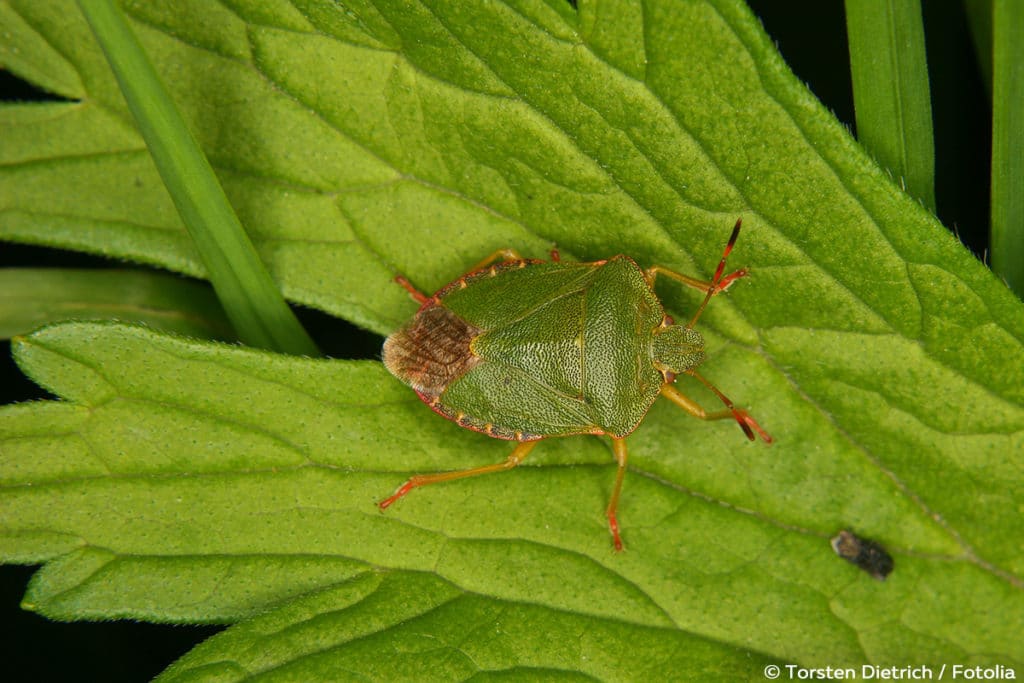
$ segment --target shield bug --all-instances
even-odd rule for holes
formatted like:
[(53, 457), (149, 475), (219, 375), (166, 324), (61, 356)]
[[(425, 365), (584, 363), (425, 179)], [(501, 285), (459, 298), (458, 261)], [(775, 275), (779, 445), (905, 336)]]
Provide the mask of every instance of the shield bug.
[[(753, 418), (695, 371), (704, 358), (704, 340), (694, 327), (711, 298), (748, 273), (743, 269), (724, 276), (725, 264), (741, 229), (738, 219), (711, 281), (702, 281), (656, 265), (644, 270), (626, 255), (588, 263), (562, 262), (554, 251), (550, 261), (526, 259), (511, 250), (500, 250), (430, 297), (419, 292), (401, 275), (395, 279), (422, 305), (411, 321), (386, 339), (382, 356), (387, 369), (416, 392), (435, 412), (461, 426), (496, 438), (519, 442), (504, 462), (470, 469), (413, 476), (378, 506), (383, 510), (415, 488), (424, 485), (512, 469), (525, 459), (540, 439), (585, 434), (610, 436), (618, 468), (606, 514), (616, 551), (623, 549), (616, 512), (627, 462), (626, 438), (640, 423), (659, 394), (692, 415), (704, 420), (735, 419), (749, 439), (772, 440)], [(706, 293), (701, 304), (687, 325), (677, 324), (666, 314), (653, 286), (660, 275)], [(689, 375), (710, 389), (727, 408), (708, 412), (673, 386), (678, 375)]]

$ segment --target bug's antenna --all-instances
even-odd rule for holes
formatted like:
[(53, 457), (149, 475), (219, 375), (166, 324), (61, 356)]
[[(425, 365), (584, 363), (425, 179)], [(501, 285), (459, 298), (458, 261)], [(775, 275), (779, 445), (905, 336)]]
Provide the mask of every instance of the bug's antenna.
[(755, 432), (767, 443), (772, 443), (772, 437), (760, 427), (758, 423), (744, 410), (737, 408), (730, 399), (726, 396), (716, 387), (705, 378), (692, 369), (687, 371), (688, 374), (701, 382), (706, 387), (714, 393), (723, 403), (744, 432), (749, 440), (755, 441)]
[(734, 272), (723, 278), (723, 274), (728, 256), (732, 250), (739, 234), (743, 218), (738, 218), (734, 227), (704, 299), (691, 320), (686, 327), (690, 329), (694, 326), (712, 297), (719, 292), (724, 290), (735, 280), (747, 275), (747, 271), (743, 269)]

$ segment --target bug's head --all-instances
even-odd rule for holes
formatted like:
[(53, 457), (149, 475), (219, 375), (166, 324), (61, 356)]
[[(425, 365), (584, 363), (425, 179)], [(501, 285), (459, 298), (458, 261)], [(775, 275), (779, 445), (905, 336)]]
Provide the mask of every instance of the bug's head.
[(652, 355), (655, 366), (660, 371), (665, 371), (675, 374), (681, 374), (698, 366), (704, 360), (704, 341), (702, 335), (697, 331), (685, 326), (673, 324), (657, 329), (652, 340)]

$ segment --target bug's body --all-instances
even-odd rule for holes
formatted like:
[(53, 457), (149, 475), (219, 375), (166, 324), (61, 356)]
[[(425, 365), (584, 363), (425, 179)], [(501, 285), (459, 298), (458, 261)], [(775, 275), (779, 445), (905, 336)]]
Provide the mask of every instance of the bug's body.
[[(441, 414), (463, 426), (500, 438), (520, 441), (577, 434), (607, 434), (621, 438), (636, 429), (667, 379), (655, 363), (653, 342), (657, 330), (667, 325), (664, 310), (642, 271), (631, 258), (621, 256), (593, 263), (510, 261), (475, 272), (447, 286), (426, 302), (409, 325), (387, 339), (382, 358), (391, 372), (411, 385), (423, 400)], [(693, 367), (701, 360), (699, 334), (691, 331), (694, 338)]]
[[(385, 508), (416, 486), (508, 469), (520, 464), (537, 440), (549, 437), (585, 434), (610, 435), (620, 468), (607, 514), (617, 550), (622, 547), (615, 515), (626, 463), (625, 437), (638, 426), (659, 393), (703, 420), (734, 417), (751, 439), (755, 428), (767, 442), (771, 439), (746, 412), (735, 408), (724, 396), (694, 371), (703, 359), (704, 340), (692, 327), (709, 299), (746, 273), (742, 270), (722, 278), (725, 260), (740, 230), (738, 222), (713, 279), (707, 283), (655, 266), (645, 271), (626, 255), (586, 264), (522, 259), (512, 251), (498, 252), (480, 266), (427, 298), (400, 277), (399, 281), (423, 304), (413, 319), (384, 342), (383, 359), (389, 371), (412, 388), (436, 412), (460, 425), (493, 437), (521, 442), (504, 463), (467, 470), (414, 477), (380, 505)], [(658, 273), (707, 292), (704, 303), (688, 326), (677, 325), (667, 316), (652, 286)], [(685, 373), (698, 378), (725, 402), (729, 410), (709, 414), (672, 387), (676, 376)], [(491, 265), (500, 254), (507, 260)]]

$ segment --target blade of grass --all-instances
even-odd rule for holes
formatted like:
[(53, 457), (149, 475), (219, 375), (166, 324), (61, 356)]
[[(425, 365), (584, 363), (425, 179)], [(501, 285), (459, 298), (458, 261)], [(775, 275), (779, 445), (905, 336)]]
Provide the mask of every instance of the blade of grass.
[(208, 276), (228, 316), (242, 340), (252, 346), (303, 355), (318, 355), (318, 350), (301, 326), (268, 273), (231, 207), (211, 167), (172, 101), (120, 11), (110, 0), (80, 0), (79, 5), (104, 51), (164, 182), (192, 239), (200, 253), (208, 272)]
[(934, 212), (935, 208), (934, 179), (934, 147), (930, 95), (920, 0), (847, 0), (845, 5), (858, 139), (880, 164), (902, 179), (906, 190)]
[(994, 271), (1004, 279), (1018, 296), (1024, 296), (1024, 4), (1018, 0), (996, 0), (993, 4), (993, 118), (991, 208), (991, 264)]

